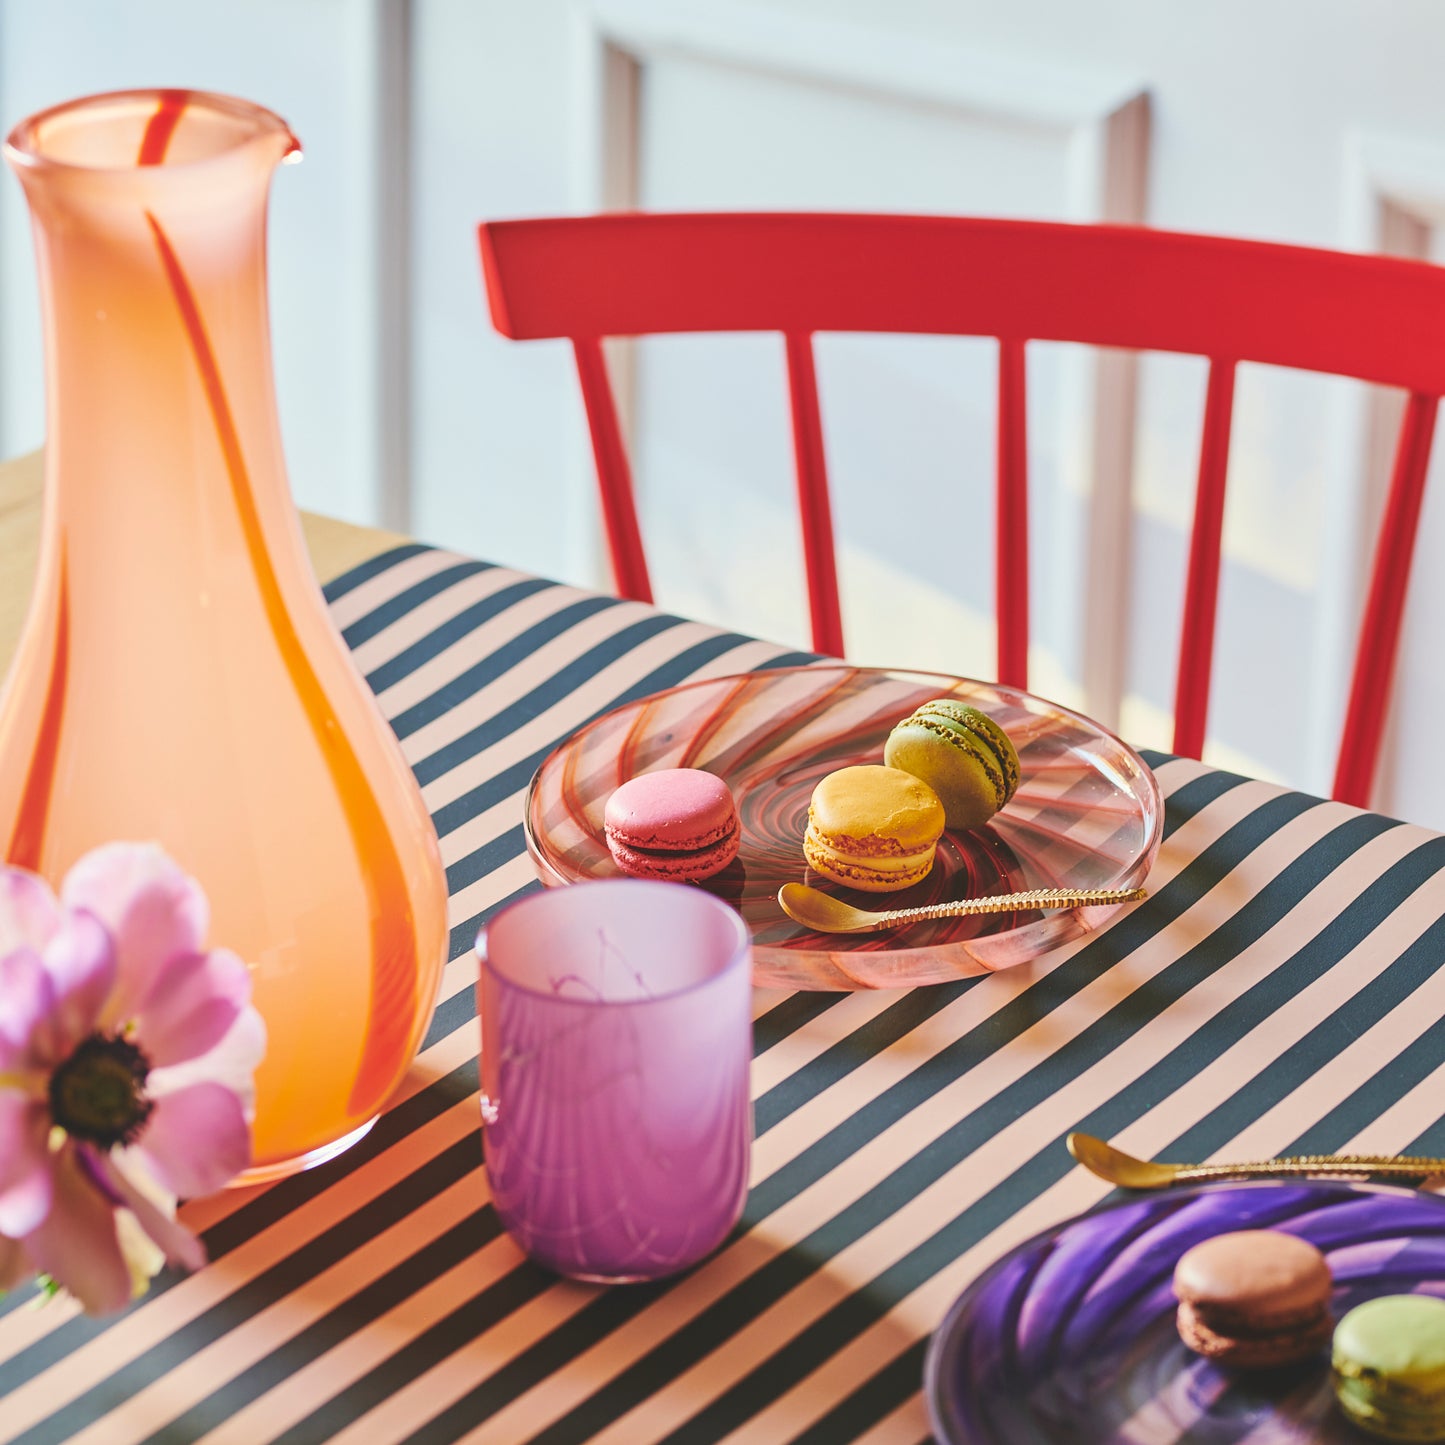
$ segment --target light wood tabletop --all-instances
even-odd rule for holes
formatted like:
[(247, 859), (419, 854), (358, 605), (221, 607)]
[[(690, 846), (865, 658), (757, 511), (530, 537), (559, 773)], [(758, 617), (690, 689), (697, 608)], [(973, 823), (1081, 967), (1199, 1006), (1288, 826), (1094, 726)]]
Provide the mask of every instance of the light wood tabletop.
[[(26, 613), (37, 560), (43, 478), (43, 455), (39, 451), (0, 464), (0, 567), (0, 673), (8, 665)], [(369, 558), (409, 540), (398, 534), (362, 527), (302, 511), (301, 522), (314, 570), (322, 584)]]

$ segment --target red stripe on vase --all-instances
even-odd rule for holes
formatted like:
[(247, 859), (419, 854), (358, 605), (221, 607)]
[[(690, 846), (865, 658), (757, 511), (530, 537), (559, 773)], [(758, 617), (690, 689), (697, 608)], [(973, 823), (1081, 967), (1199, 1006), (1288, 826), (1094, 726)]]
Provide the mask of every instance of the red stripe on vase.
[[(36, 744), (14, 826), (4, 857), (8, 863), (34, 870), (39, 869), (58, 754), (60, 731), (68, 679), (68, 592), (62, 556), (58, 592), (55, 650)], [(148, 120), (137, 158), (140, 165), (161, 164), (190, 94), (183, 90), (163, 90), (158, 108)]]
[(211, 409), (251, 562), (276, 642), (330, 772), (350, 828), (367, 889), (372, 937), (372, 983), (366, 1041), (348, 1105), (355, 1114), (369, 1114), (380, 1107), (406, 1057), (415, 1016), (416, 945), (410, 926), (409, 895), (395, 846), (364, 772), (315, 675), (285, 605), (262, 531), (239, 441), (220, 374), (194, 295), (167, 237), (152, 213), (146, 214), (195, 357), (202, 385)]
[(147, 123), (137, 157), (137, 164), (142, 167), (162, 164), (176, 128), (189, 100), (190, 91), (168, 89), (160, 92), (161, 99), (157, 109)]
[(8, 863), (38, 872), (58, 758), (59, 740), (68, 680), (68, 649), (69, 645), (68, 594), (63, 554), (60, 565), (54, 654), (36, 743), (12, 834), (5, 855)]

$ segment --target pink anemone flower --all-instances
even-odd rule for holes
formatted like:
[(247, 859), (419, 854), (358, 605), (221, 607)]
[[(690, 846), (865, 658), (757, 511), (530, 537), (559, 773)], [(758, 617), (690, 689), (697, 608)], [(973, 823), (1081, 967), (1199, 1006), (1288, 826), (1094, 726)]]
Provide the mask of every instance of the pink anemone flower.
[[(38, 1270), (95, 1313), (117, 1309), (144, 1290), (160, 1259), (191, 1270), (205, 1263), (204, 1247), (174, 1217), (175, 1199), (213, 1193), (249, 1164), (251, 1156), (252, 1075), (265, 1047), (264, 1026), (251, 1004), (248, 968), (233, 952), (205, 947), (209, 908), (201, 888), (156, 846), (119, 843), (102, 846), (80, 859), (64, 879), (59, 900), (40, 877), (18, 868), (0, 868), (0, 1289), (11, 1288)], [(137, 1267), (141, 1235), (153, 1243), (151, 1265)]]

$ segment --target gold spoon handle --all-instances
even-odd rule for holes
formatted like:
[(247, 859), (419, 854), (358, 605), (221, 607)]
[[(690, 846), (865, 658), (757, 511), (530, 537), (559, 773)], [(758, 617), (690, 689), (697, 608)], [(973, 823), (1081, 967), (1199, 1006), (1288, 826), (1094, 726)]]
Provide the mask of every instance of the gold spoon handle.
[(897, 927), (900, 923), (1003, 912), (1119, 904), (1142, 899), (1148, 895), (1144, 888), (1119, 890), (1054, 888), (1029, 890), (1010, 894), (934, 904), (882, 913), (869, 927), (870, 931)]
[(1246, 1176), (1299, 1176), (1325, 1174), (1360, 1174), (1402, 1178), (1420, 1178), (1445, 1171), (1445, 1159), (1405, 1156), (1335, 1155), (1307, 1155), (1239, 1163), (1224, 1163), (1180, 1166), (1170, 1182), (1185, 1182)]

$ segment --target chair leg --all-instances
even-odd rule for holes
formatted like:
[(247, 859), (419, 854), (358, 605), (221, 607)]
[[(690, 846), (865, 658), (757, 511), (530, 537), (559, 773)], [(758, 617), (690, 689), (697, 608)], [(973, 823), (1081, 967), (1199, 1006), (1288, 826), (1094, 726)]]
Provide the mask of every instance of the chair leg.
[(1021, 340), (1000, 340), (999, 365), (996, 501), (996, 561), (997, 677), (1003, 684), (1026, 690), (1028, 683), (1029, 596), (1027, 416), (1025, 343)]
[(1176, 688), (1173, 750), (1177, 755), (1200, 758), (1204, 744), (1211, 679), (1221, 555), (1221, 545), (1236, 363), (1213, 359), (1209, 371), (1195, 511), (1186, 585)]
[(1392, 477), (1378, 539), (1369, 590), (1356, 651), (1354, 671), (1332, 793), (1334, 799), (1367, 808), (1379, 754), (1401, 632), (1404, 607), (1438, 408), (1438, 398), (1411, 394), (1400, 431)]
[(633, 600), (651, 603), (653, 596), (637, 518), (632, 478), (600, 342), (596, 339), (578, 339), (573, 342), (580, 384), (586, 410), (597, 469), (606, 534), (618, 595)]
[(843, 657), (844, 647), (836, 569), (836, 554), (811, 335), (785, 334), (785, 339), (793, 430), (798, 496), (814, 650), (826, 655)]

